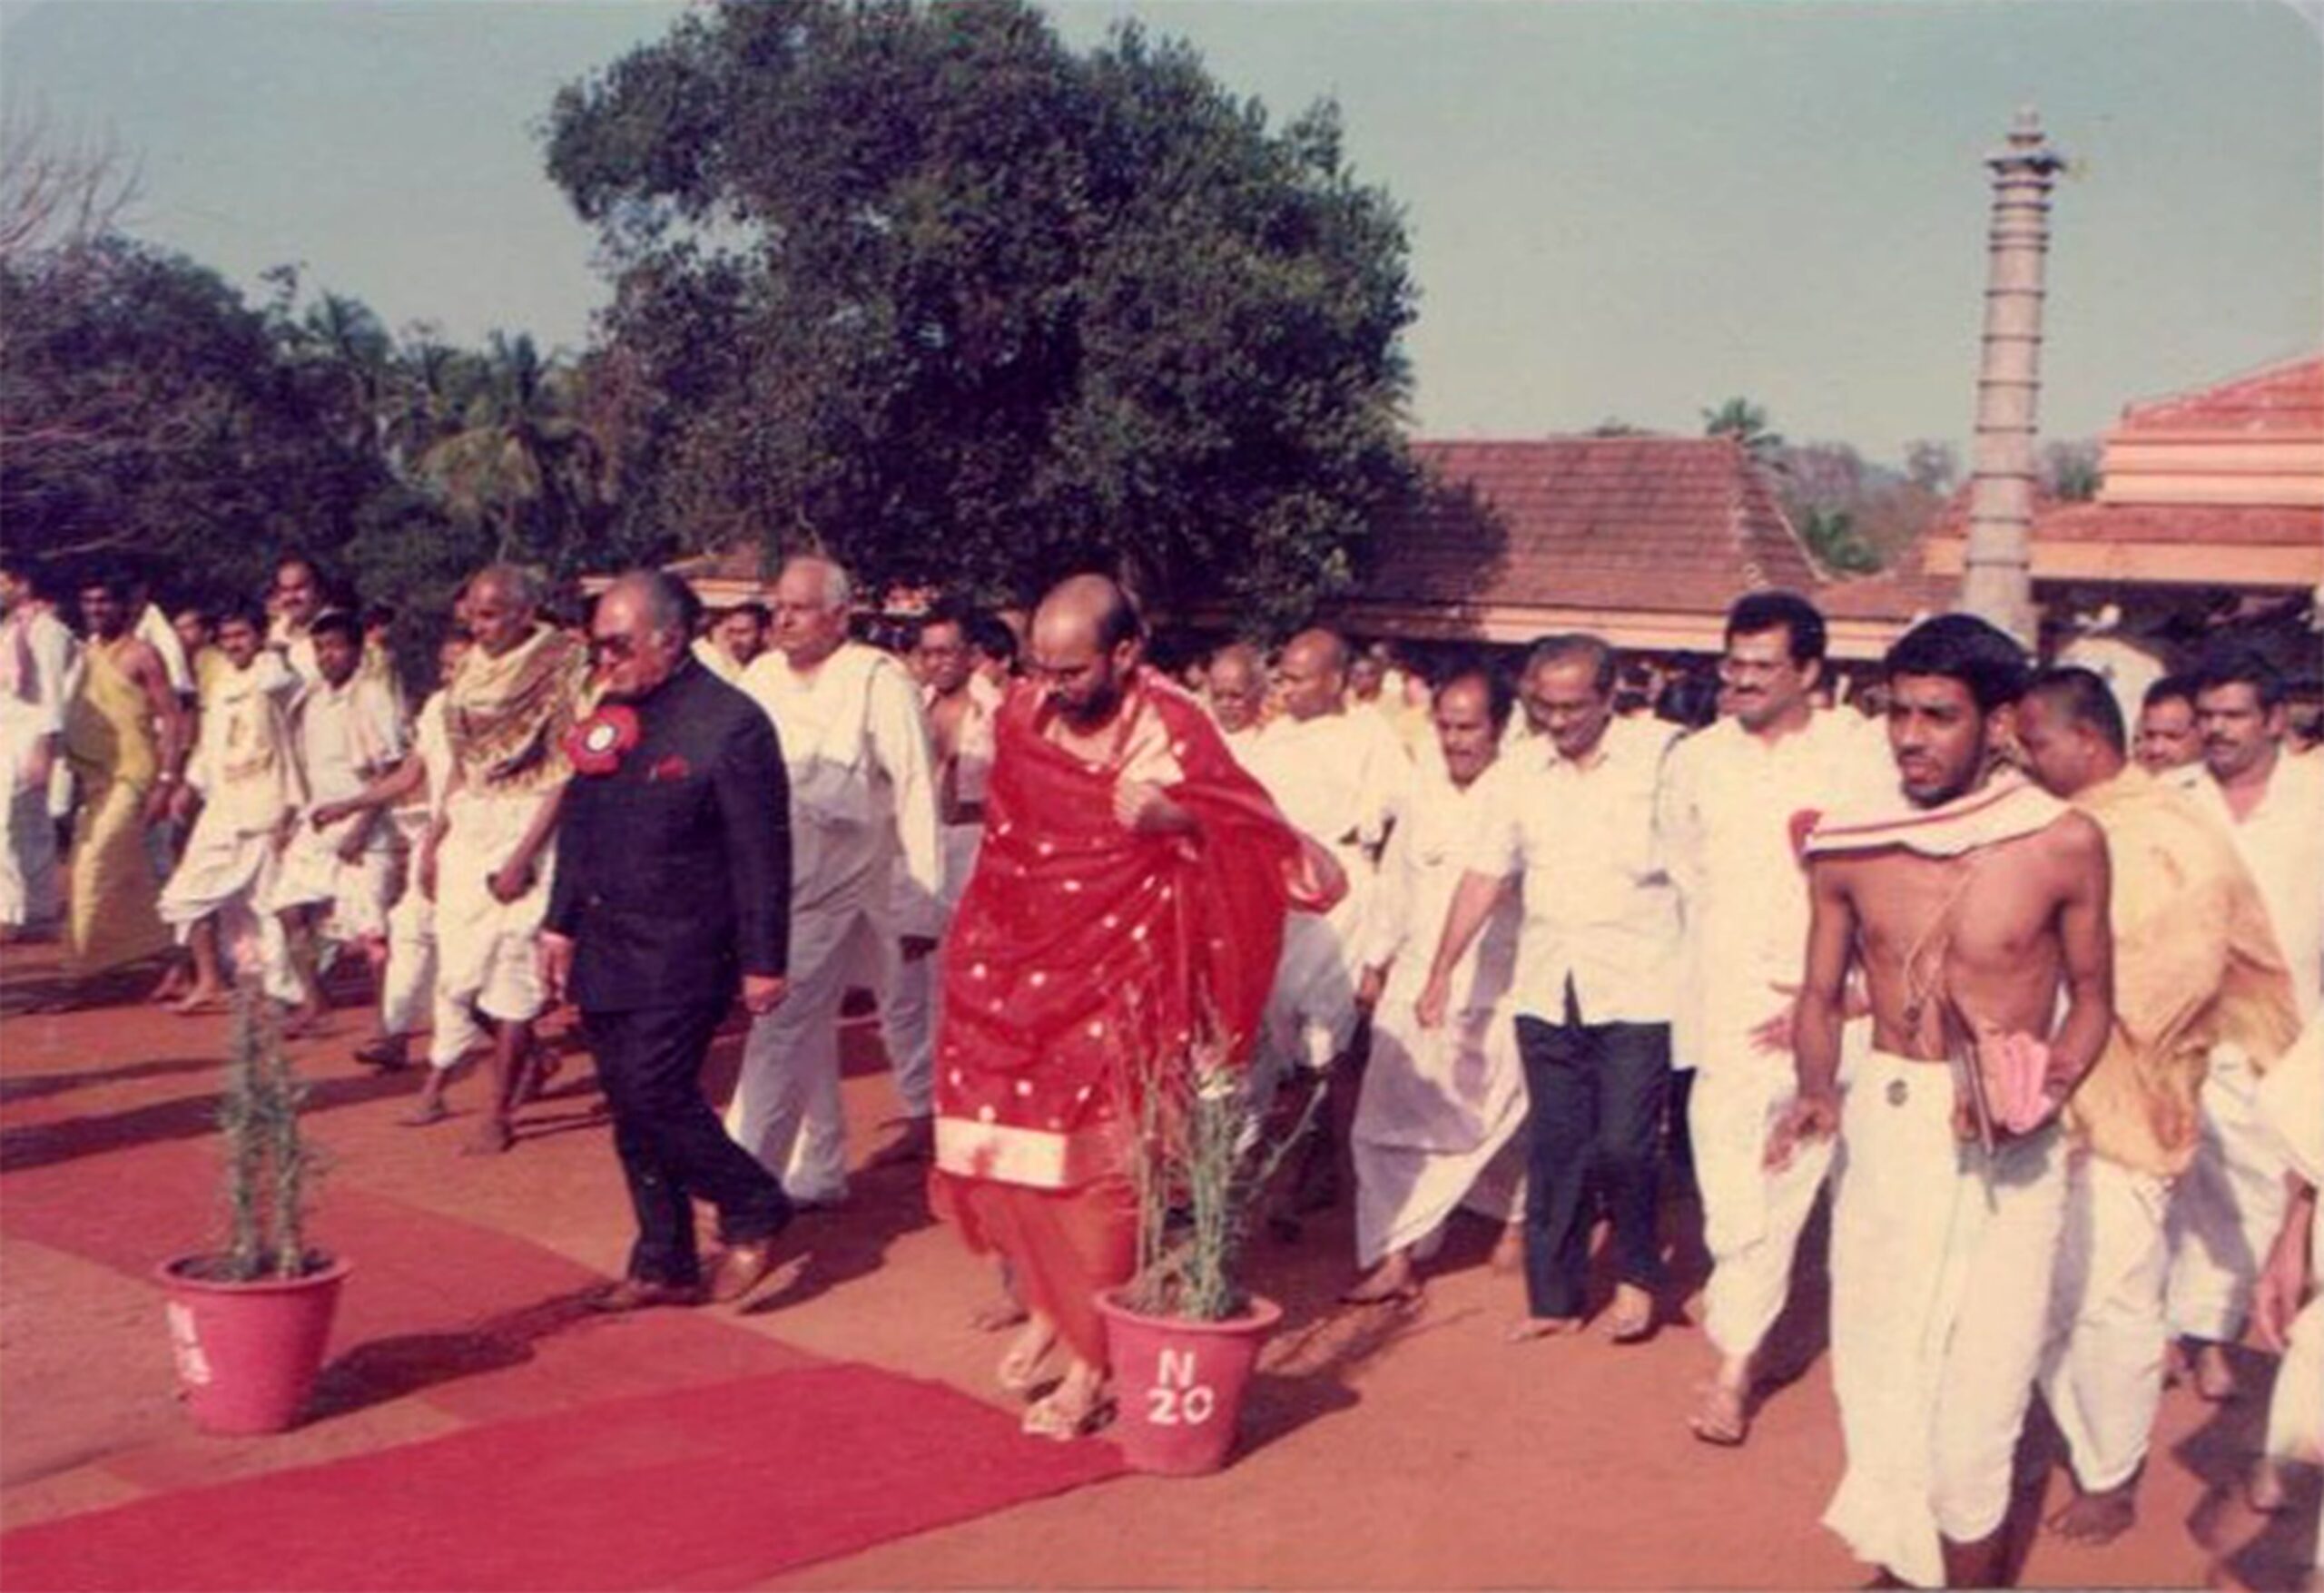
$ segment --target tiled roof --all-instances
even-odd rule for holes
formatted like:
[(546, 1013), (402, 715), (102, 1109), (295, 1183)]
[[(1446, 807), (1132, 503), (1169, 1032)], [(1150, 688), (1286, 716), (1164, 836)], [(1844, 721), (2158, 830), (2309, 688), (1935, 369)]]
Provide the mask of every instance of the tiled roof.
[(1374, 572), (1351, 603), (1578, 608), (1718, 614), (1745, 591), (1775, 588), (1813, 591), (1824, 583), (1745, 450), (1730, 438), (1561, 437), (1515, 441), (1416, 441), (1411, 447), (1428, 482), (1418, 505), (1381, 527)]
[(2083, 502), (2058, 505), (2037, 513), (2034, 534), (2038, 542), (2148, 543), (2226, 546), (2316, 546), (2324, 543), (2324, 506), (2244, 505), (2173, 505)]
[(2312, 356), (2280, 362), (2221, 384), (2127, 405), (2113, 435), (2133, 437), (2154, 433), (2324, 434), (2324, 356)]
[(1909, 554), (1900, 566), (1876, 575), (1837, 582), (1816, 589), (1807, 594), (1828, 620), (1890, 621), (1906, 623), (1951, 611), (1958, 601), (1960, 583), (1956, 577), (1932, 575), (1922, 571), (1915, 556)]

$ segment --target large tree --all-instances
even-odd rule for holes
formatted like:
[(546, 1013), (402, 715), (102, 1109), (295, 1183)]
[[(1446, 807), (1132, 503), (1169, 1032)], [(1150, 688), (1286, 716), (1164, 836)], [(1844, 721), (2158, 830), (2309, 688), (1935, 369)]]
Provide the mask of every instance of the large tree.
[(1076, 565), (1114, 563), (1167, 605), (1227, 600), (1261, 623), (1286, 622), (1354, 575), (1373, 515), (1409, 477), (1397, 422), (1408, 379), (1398, 338), (1413, 313), (1401, 219), (1386, 198), (1349, 173), (1333, 111), (1319, 106), (1282, 128), (1212, 81), (1191, 49), (1124, 28), (1090, 54), (1069, 52), (1039, 14), (1016, 0), (753, 0), (687, 15), (665, 37), (557, 96), (549, 124), (548, 169), (600, 231), (618, 284), (592, 368), (632, 522), (682, 528), (692, 540), (825, 547), (874, 578), (935, 579), (1000, 595)]
[(214, 273), (179, 256), (113, 236), (0, 261), (0, 524), (13, 545), (60, 560), (133, 559), (188, 585), (228, 590), (261, 571), (270, 549), (288, 545), (333, 546), (352, 535), (362, 506), (387, 483), (384, 468), (361, 441), (362, 422), (346, 408), (351, 389), (340, 375), (291, 357), (272, 318), (251, 307)]

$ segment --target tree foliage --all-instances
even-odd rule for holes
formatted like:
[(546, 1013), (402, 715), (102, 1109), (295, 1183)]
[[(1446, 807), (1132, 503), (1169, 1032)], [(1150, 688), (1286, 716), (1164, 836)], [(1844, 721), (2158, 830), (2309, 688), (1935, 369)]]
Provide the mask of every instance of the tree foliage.
[(276, 326), (213, 273), (180, 256), (113, 237), (0, 262), (0, 518), (13, 544), (57, 558), (134, 556), (210, 573), (218, 585), (251, 579), (272, 548), (305, 542), (331, 545), (350, 536), (364, 502), (387, 484), (377, 462), (348, 439), (357, 419), (335, 381), (287, 355)]
[(1401, 219), (1384, 195), (1351, 176), (1328, 105), (1274, 130), (1261, 107), (1222, 91), (1189, 48), (1123, 27), (1101, 49), (1076, 55), (1019, 0), (759, 0), (688, 15), (668, 35), (557, 96), (547, 135), (548, 169), (603, 238), (617, 292), (589, 369), (628, 525), (680, 527), (691, 542), (822, 547), (872, 577), (944, 581), (998, 596), (1068, 567), (1114, 565), (1171, 605), (1224, 598), (1266, 620), (1287, 620), (1354, 576), (1373, 513), (1410, 479), (1397, 425), (1408, 379), (1398, 336), (1413, 313)]

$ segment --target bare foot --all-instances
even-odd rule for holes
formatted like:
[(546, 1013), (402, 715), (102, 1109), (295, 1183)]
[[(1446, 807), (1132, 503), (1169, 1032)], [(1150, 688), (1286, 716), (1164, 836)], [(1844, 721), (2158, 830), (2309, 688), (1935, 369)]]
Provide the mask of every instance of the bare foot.
[(1001, 1359), (996, 1376), (1003, 1388), (1020, 1392), (1031, 1389), (1039, 1380), (1041, 1365), (1048, 1356), (1057, 1338), (1054, 1324), (1043, 1320), (1029, 1317), (1026, 1325)]
[(2046, 1529), (2067, 1540), (2086, 1547), (2095, 1547), (2112, 1541), (2135, 1524), (2135, 1476), (2116, 1488), (2093, 1493), (2077, 1492), (2073, 1500), (2046, 1519)]
[(1524, 1234), (1521, 1225), (1512, 1224), (1505, 1227), (1494, 1244), (1489, 1259), (1490, 1270), (1498, 1274), (1513, 1273), (1522, 1267), (1524, 1256)]
[(1689, 1419), (1689, 1426), (1696, 1437), (1705, 1443), (1724, 1447), (1740, 1446), (1747, 1439), (1750, 1423), (1748, 1384), (1739, 1384), (1715, 1378), (1704, 1390), (1698, 1409)]
[(206, 1016), (224, 1012), (229, 1008), (229, 994), (224, 988), (214, 986), (206, 987), (197, 984), (184, 992), (172, 1006), (172, 1010), (179, 1017)]
[(403, 1126), (424, 1127), (446, 1120), (451, 1114), (442, 1102), (422, 1096), (410, 1110), (397, 1120)]
[(283, 1039), (296, 1039), (316, 1032), (321, 1025), (328, 1009), (323, 1003), (319, 1001), (294, 1008), (285, 1018), (281, 1029)]
[(192, 984), (192, 974), (183, 965), (172, 963), (163, 973), (146, 998), (153, 1004), (170, 1004), (184, 998)]
[(2265, 1515), (2283, 1511), (2289, 1504), (2289, 1491), (2280, 1464), (2270, 1457), (2262, 1456), (2254, 1460), (2245, 1479), (2245, 1497), (2251, 1509)]
[(2235, 1401), (2240, 1391), (2236, 1374), (2224, 1344), (2208, 1341), (2201, 1343), (2194, 1358), (2193, 1380), (2196, 1391), (2204, 1400), (2214, 1402)]
[(472, 1155), (492, 1155), (506, 1152), (513, 1146), (515, 1136), (512, 1126), (506, 1118), (487, 1116), (480, 1120), (476, 1129), (461, 1147), (462, 1154)]
[(1544, 1317), (1528, 1316), (1512, 1324), (1506, 1333), (1507, 1342), (1513, 1343), (1573, 1333), (1581, 1331), (1583, 1323), (1580, 1317)]
[(1376, 1268), (1339, 1296), (1343, 1303), (1364, 1305), (1408, 1303), (1418, 1299), (1422, 1293), (1409, 1250), (1400, 1250), (1391, 1253)]
[(406, 1037), (375, 1032), (351, 1053), (352, 1059), (363, 1065), (390, 1071), (402, 1069), (409, 1065), (408, 1042)]
[(978, 1307), (970, 1316), (970, 1326), (980, 1332), (999, 1332), (1022, 1323), (1028, 1320), (1029, 1313), (1024, 1306), (1012, 1297), (1005, 1296), (1000, 1300), (990, 1302)]
[(1653, 1295), (1640, 1285), (1624, 1283), (1618, 1285), (1607, 1325), (1608, 1334), (1613, 1342), (1625, 1344), (1639, 1342), (1652, 1335), (1656, 1324)]

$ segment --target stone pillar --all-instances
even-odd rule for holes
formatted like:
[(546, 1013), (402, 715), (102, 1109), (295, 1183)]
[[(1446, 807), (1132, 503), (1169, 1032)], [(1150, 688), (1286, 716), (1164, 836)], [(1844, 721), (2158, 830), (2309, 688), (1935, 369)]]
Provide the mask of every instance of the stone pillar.
[(1988, 158), (1994, 186), (1984, 321), (1974, 433), (1962, 610), (1983, 617), (2030, 646), (2036, 641), (2037, 617), (2033, 601), (2029, 558), (2035, 477), (2039, 367), (2051, 186), (2064, 160), (2050, 147), (2034, 109), (2021, 111), (2003, 149)]

